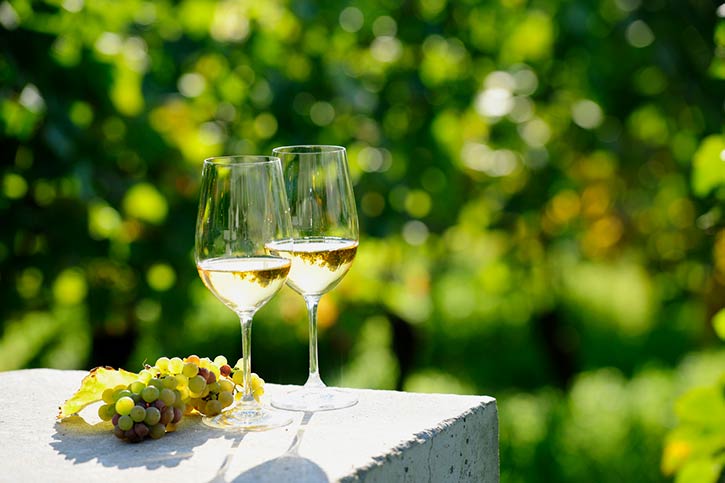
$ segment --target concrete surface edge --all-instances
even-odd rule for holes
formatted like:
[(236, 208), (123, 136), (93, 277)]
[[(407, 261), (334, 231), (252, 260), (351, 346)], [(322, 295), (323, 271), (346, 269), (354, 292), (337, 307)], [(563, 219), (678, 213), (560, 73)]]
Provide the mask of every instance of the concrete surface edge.
[(486, 398), (481, 404), (456, 417), (442, 422), (438, 427), (417, 433), (414, 438), (398, 445), (385, 454), (374, 457), (369, 464), (356, 469), (352, 474), (340, 479), (340, 483), (417, 482), (421, 481), (438, 482), (463, 482), (498, 483), (500, 479), (497, 404), (494, 398)]

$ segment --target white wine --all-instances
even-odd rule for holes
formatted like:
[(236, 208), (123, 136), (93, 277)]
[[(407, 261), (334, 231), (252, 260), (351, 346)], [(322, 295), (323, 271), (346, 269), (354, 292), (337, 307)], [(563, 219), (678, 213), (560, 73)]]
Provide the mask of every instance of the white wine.
[(288, 285), (302, 295), (310, 295), (323, 294), (335, 287), (352, 265), (357, 250), (358, 242), (353, 240), (331, 237), (311, 237), (267, 244), (267, 248), (271, 254), (288, 258), (293, 262), (287, 281)]
[(202, 280), (208, 289), (221, 301), (236, 312), (254, 312), (271, 299), (282, 286), (290, 270), (290, 262), (287, 258), (271, 257), (249, 257), (243, 258), (232, 257), (208, 259), (198, 263), (197, 269)]

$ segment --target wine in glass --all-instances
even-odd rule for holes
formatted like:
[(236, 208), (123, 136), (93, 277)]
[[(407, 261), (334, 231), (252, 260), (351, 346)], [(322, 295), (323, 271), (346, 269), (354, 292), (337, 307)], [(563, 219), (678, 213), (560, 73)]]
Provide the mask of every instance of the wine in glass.
[(354, 197), (349, 175), (345, 147), (309, 145), (280, 147), (274, 149), (273, 154), (282, 160), (286, 188), (292, 218), (293, 241), (277, 241), (268, 245), (269, 252), (290, 259), (292, 263), (287, 284), (304, 298), (307, 307), (309, 323), (309, 376), (303, 387), (273, 399), (272, 406), (282, 409), (304, 411), (313, 411), (339, 409), (354, 405), (358, 399), (350, 392), (329, 388), (323, 382), (319, 374), (317, 343), (317, 309), (320, 298), (335, 287), (351, 267), (358, 245), (358, 222)]
[(265, 246), (271, 243), (283, 243), (291, 238), (291, 223), (280, 160), (271, 156), (226, 156), (207, 159), (203, 164), (199, 206), (195, 239), (195, 260), (199, 274), (204, 284), (217, 298), (238, 315), (241, 323), (244, 385), (242, 398), (238, 403), (214, 417), (204, 417), (204, 423), (215, 428), (259, 431), (283, 426), (291, 422), (291, 418), (281, 413), (265, 409), (253, 398), (251, 384), (251, 327), (254, 314), (282, 288), (290, 269), (290, 261), (284, 257), (270, 255)]

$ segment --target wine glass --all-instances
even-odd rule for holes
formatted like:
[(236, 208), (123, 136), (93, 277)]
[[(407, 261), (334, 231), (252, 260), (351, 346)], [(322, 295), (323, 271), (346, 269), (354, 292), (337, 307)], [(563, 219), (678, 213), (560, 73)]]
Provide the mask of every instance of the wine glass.
[(272, 399), (272, 406), (282, 409), (304, 411), (315, 411), (345, 408), (355, 404), (358, 400), (353, 393), (329, 388), (322, 381), (319, 373), (317, 347), (317, 309), (320, 298), (336, 286), (351, 267), (358, 245), (358, 221), (352, 187), (348, 171), (346, 151), (344, 147), (309, 145), (280, 147), (273, 149), (273, 154), (282, 160), (286, 188), (292, 217), (293, 241), (275, 242), (269, 246), (270, 252), (291, 259), (292, 266), (286, 283), (304, 298), (307, 307), (309, 323), (309, 376), (303, 387)]
[(291, 234), (291, 223), (280, 160), (271, 156), (223, 156), (204, 160), (195, 239), (195, 260), (199, 274), (204, 284), (217, 298), (238, 315), (241, 323), (244, 385), (242, 398), (238, 403), (214, 417), (204, 417), (204, 423), (215, 428), (257, 431), (283, 426), (291, 422), (291, 418), (281, 413), (264, 409), (253, 397), (250, 378), (251, 370), (250, 338), (253, 315), (282, 288), (290, 269), (290, 261), (283, 257), (270, 255), (265, 248), (268, 243), (289, 241)]

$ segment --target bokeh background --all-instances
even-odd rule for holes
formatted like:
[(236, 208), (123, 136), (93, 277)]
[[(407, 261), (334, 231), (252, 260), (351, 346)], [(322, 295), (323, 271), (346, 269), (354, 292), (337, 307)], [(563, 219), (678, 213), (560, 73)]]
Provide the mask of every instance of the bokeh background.
[[(215, 154), (270, 153), (273, 146), (296, 143), (340, 144), (348, 148), (362, 231), (359, 254), (348, 277), (320, 305), (321, 372), (328, 383), (354, 387), (494, 395), (499, 401), (502, 481), (670, 481), (717, 481), (725, 460), (725, 352), (717, 334), (725, 335), (725, 170), (723, 126), (725, 81), (725, 7), (708, 0), (357, 0), (340, 2), (213, 0), (2, 0), (0, 12), (0, 371), (31, 367), (80, 368), (108, 365), (134, 370), (162, 355), (241, 356), (237, 318), (208, 293), (198, 278), (191, 255), (202, 159)], [(253, 369), (271, 382), (303, 383), (307, 365), (307, 328), (302, 298), (286, 288), (254, 318)]]

